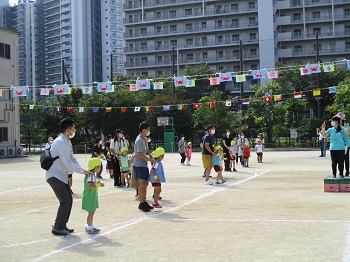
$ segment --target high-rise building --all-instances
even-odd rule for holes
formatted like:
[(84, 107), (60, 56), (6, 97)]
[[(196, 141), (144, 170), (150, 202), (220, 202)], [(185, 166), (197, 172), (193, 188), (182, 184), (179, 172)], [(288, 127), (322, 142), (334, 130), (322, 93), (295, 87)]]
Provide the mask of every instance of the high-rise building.
[[(319, 39), (320, 61), (335, 61), (343, 58), (349, 53), (350, 11), (350, 0), (251, 0), (247, 1), (239, 0), (232, 1), (218, 0), (129, 0), (124, 4), (125, 50), (126, 59), (125, 66), (126, 72), (141, 76), (170, 76), (174, 73), (179, 75), (185, 66), (206, 63), (215, 71), (240, 72), (240, 40), (242, 44), (243, 71), (248, 72), (255, 69), (264, 68), (274, 68), (276, 60), (286, 63), (310, 63), (315, 61), (315, 33), (319, 32)], [(229, 88), (234, 92), (239, 92), (240, 84), (234, 83)], [(255, 80), (249, 79), (245, 86), (245, 90), (249, 90), (249, 85), (259, 83)], [(174, 56), (175, 72), (172, 71), (172, 48), (174, 48)]]

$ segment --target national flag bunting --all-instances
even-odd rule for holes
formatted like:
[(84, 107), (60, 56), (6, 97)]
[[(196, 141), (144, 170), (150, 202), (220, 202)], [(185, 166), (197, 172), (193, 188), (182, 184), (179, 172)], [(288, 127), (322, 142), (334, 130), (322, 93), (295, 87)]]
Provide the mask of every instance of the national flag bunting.
[(29, 105), (29, 109), (33, 110), (34, 109), (34, 105)]
[(46, 111), (47, 109), (46, 105), (45, 107), (44, 105), (42, 108), (42, 111)]
[(184, 110), (185, 106), (184, 104), (178, 104), (177, 106), (178, 110)]
[(210, 85), (220, 85), (220, 78), (218, 77), (212, 77), (208, 80), (210, 80)]
[(334, 72), (335, 68), (334, 64), (332, 63), (333, 64), (329, 64), (325, 65), (324, 63), (323, 67), (323, 71), (326, 72)]
[(50, 95), (50, 89), (48, 88), (40, 88), (40, 95), (46, 96)]
[(84, 107), (79, 107), (79, 112), (84, 112)]
[(92, 110), (93, 113), (97, 113), (98, 111), (98, 107), (94, 107)]
[(170, 106), (168, 105), (163, 105), (163, 111), (169, 111), (170, 110)]
[(321, 94), (321, 90), (319, 89), (315, 90), (313, 90), (313, 96), (320, 96)]
[(243, 98), (242, 101), (243, 106), (244, 105), (248, 105), (249, 103), (249, 98)]
[(336, 87), (332, 86), (334, 87), (330, 87), (329, 86), (328, 91), (330, 94), (335, 94), (336, 92)]
[(147, 106), (146, 107), (145, 106), (146, 112), (150, 112), (152, 109), (152, 107), (151, 106)]
[(140, 112), (140, 107), (135, 107), (134, 110), (134, 112)]
[(230, 107), (232, 103), (231, 101), (227, 101), (225, 102), (225, 106), (226, 106)]
[(121, 112), (124, 113), (127, 111), (126, 107), (121, 107)]
[(282, 95), (274, 95), (274, 101), (277, 102), (281, 101), (282, 99)]
[(199, 109), (200, 108), (200, 104), (199, 103), (195, 103), (194, 105), (193, 103), (193, 109)]
[(216, 102), (210, 102), (209, 104), (210, 108), (216, 108)]
[(56, 111), (59, 112), (61, 111), (61, 107), (56, 107)]
[(272, 97), (270, 96), (264, 96), (264, 100), (263, 98), (264, 102), (268, 103), (272, 102)]
[(302, 92), (295, 92), (294, 94), (294, 98), (299, 99), (297, 98), (302, 98)]
[(67, 107), (67, 112), (70, 113), (72, 112), (73, 108), (71, 107)]
[(301, 76), (308, 75), (310, 74), (309, 69), (308, 67), (303, 67), (305, 68), (300, 68), (300, 72)]
[(112, 107), (106, 107), (105, 111), (106, 113), (110, 113), (112, 111)]

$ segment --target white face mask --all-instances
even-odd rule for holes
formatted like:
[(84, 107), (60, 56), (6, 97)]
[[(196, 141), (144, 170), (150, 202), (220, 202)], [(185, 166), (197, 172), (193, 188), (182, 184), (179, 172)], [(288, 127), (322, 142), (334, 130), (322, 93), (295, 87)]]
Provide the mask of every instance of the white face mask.
[(146, 136), (149, 136), (150, 135), (150, 131), (147, 131)]
[(186, 138), (182, 137), (181, 136), (181, 140), (184, 140)]
[(331, 126), (335, 127), (333, 126), (335, 126), (335, 122), (333, 121), (331, 121)]
[(229, 136), (230, 134), (230, 132), (227, 132), (226, 135)]
[(210, 132), (213, 136), (215, 133), (215, 128), (214, 130), (210, 130)]
[(244, 138), (244, 135), (241, 135), (241, 138)]
[(75, 134), (75, 132), (71, 132), (73, 133), (69, 135), (70, 140), (72, 138), (74, 138)]
[(148, 139), (148, 143), (149, 143), (153, 140), (150, 139)]

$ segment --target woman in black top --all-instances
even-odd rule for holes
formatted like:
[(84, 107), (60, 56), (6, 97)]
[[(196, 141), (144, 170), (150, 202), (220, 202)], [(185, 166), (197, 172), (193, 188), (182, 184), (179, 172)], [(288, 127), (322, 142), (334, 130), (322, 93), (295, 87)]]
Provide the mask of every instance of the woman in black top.
[(229, 166), (230, 162), (229, 151), (229, 147), (231, 146), (231, 142), (233, 139), (230, 135), (230, 130), (227, 129), (226, 132), (225, 136), (223, 138), (223, 151), (225, 155), (224, 156), (225, 169), (223, 170), (232, 172), (232, 171)]

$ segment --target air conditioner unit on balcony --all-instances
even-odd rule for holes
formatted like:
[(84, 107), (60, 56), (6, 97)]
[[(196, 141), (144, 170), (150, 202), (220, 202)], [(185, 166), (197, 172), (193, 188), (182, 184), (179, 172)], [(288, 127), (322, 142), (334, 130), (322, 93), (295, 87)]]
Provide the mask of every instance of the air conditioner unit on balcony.
[(17, 147), (16, 150), (17, 156), (23, 156), (23, 147)]
[(15, 152), (15, 147), (8, 147), (7, 150), (7, 156), (10, 157), (15, 157), (16, 153)]
[(0, 158), (7, 158), (7, 147), (0, 147)]

